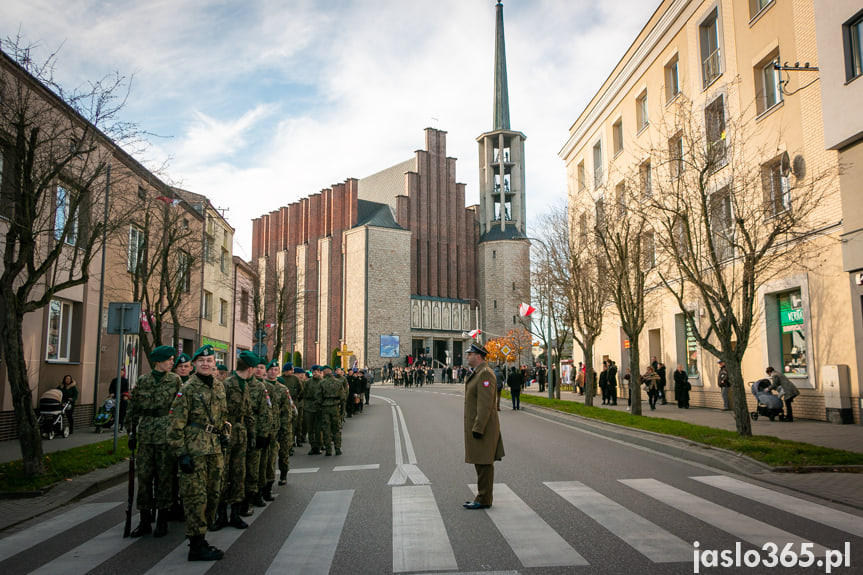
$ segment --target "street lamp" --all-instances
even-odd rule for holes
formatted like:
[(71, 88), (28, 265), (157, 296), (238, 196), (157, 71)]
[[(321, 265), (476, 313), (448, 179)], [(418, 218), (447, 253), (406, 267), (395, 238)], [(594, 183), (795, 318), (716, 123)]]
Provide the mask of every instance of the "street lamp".
[(533, 237), (526, 237), (530, 241), (537, 241), (543, 248), (546, 254), (547, 263), (546, 280), (547, 299), (546, 304), (546, 309), (547, 331), (546, 365), (548, 382), (548, 398), (553, 400), (555, 383), (553, 376), (551, 361), (551, 294), (549, 274), (550, 272), (550, 251), (547, 245), (543, 240)]

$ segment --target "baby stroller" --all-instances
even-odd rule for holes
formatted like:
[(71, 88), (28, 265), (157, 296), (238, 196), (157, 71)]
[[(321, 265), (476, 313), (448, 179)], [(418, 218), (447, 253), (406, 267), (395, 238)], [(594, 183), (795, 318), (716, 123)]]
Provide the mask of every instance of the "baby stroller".
[(756, 411), (750, 413), (752, 420), (757, 420), (760, 415), (767, 417), (773, 422), (778, 415), (780, 421), (784, 420), (784, 410), (780, 398), (767, 389), (772, 382), (768, 379), (761, 379), (751, 384), (751, 391), (756, 398), (758, 403)]
[(64, 416), (69, 404), (62, 402), (62, 391), (58, 389), (52, 389), (45, 392), (40, 398), (38, 420), (42, 435), (51, 440), (58, 434), (68, 438), (70, 431), (68, 425), (65, 420)]
[(102, 433), (104, 429), (113, 427), (114, 421), (114, 417), (116, 406), (116, 402), (112, 393), (104, 401), (100, 407), (98, 412), (94, 418), (94, 424), (96, 433)]

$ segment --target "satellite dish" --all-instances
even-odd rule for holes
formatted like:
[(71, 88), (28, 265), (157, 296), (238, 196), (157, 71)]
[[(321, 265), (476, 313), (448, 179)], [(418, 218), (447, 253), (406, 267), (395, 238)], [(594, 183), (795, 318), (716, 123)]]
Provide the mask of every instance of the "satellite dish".
[(792, 171), (795, 176), (798, 180), (805, 178), (806, 172), (806, 164), (804, 158), (799, 154), (794, 157), (792, 164)]

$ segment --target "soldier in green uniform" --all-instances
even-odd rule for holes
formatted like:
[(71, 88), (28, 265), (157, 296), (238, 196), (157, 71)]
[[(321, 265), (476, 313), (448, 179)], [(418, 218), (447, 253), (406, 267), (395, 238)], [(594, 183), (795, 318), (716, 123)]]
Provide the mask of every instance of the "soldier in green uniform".
[(263, 386), (263, 400), (260, 404), (260, 409), (256, 417), (256, 443), (259, 453), (258, 470), (255, 478), (257, 482), (254, 488), (255, 493), (251, 500), (252, 505), (259, 507), (265, 507), (266, 503), (263, 497), (264, 489), (267, 484), (270, 465), (273, 459), (271, 444), (275, 442), (275, 433), (278, 427), (278, 412), (272, 395), (273, 391), (272, 386), (265, 381), (267, 376), (267, 363), (265, 358), (261, 357), (255, 368), (255, 377)]
[(312, 374), (311, 378), (307, 380), (304, 390), (304, 399), (305, 423), (310, 445), (309, 455), (313, 455), (320, 454), (321, 438), (320, 414), (322, 397), (321, 396), (321, 385), (322, 377), (321, 366), (315, 365), (311, 368)]
[[(224, 380), (223, 385), (225, 389), (227, 408), (227, 419), (231, 426), (231, 440), (225, 454), (224, 468), (222, 476), (222, 489), (217, 519), (211, 530), (218, 530), (227, 525), (243, 530), (249, 526), (240, 516), (240, 509), (245, 493), (246, 458), (249, 433), (254, 434), (255, 428), (249, 389), (249, 382), (253, 377), (253, 366), (258, 360), (256, 355), (249, 351), (241, 351), (236, 362), (236, 370)], [(226, 516), (228, 504), (231, 508), (230, 519)]]
[(293, 434), (294, 422), (297, 417), (298, 413), (292, 394), (283, 377), (279, 375), (276, 379), (279, 388), (278, 401), (280, 413), (280, 426), (277, 437), (279, 446), (278, 458), (279, 478), (278, 485), (285, 485), (287, 482), (287, 476), (290, 466), (290, 457), (293, 453), (293, 447), (294, 443)]
[(290, 419), (291, 411), (291, 406), (288, 400), (287, 388), (277, 381), (280, 371), (278, 360), (273, 359), (267, 364), (264, 382), (271, 398), (274, 417), (273, 421), (272, 432), (266, 454), (266, 460), (263, 471), (259, 480), (259, 489), (265, 502), (275, 500), (272, 494), (272, 487), (275, 481), (275, 474), (281, 448), (279, 439), (285, 417)]
[(343, 393), (341, 394), (341, 398), (339, 403), (340, 415), (340, 422), (344, 422), (347, 411), (347, 400), (350, 387), (348, 381), (342, 368), (336, 365), (334, 374), (330, 369), (330, 375), (336, 379), (341, 384)]
[[(170, 515), (172, 520), (180, 521), (184, 521), (183, 509), (179, 494), (179, 469), (175, 459), (172, 483), (172, 493), (173, 501)], [(189, 379), (190, 375), (194, 372), (194, 368), (191, 357), (185, 353), (181, 353), (174, 362), (172, 371), (181, 378), (181, 384), (185, 384)]]
[(343, 387), (342, 381), (334, 376), (328, 365), (323, 367), (324, 376), (321, 385), (321, 424), (326, 457), (333, 454), (332, 448), (334, 444), (336, 455), (341, 455), (341, 414), (340, 407), (343, 403), (346, 394)]
[(173, 368), (173, 372), (178, 375), (183, 383), (187, 382), (194, 369), (191, 357), (185, 353), (181, 353), (174, 362)]
[[(303, 413), (302, 408), (303, 386), (299, 374), (305, 374), (301, 368), (294, 368), (291, 362), (284, 364), (279, 381), (287, 387), (290, 393), (295, 409), (292, 419), (292, 434), (293, 442), (288, 455), (293, 455), (293, 446), (302, 446), (302, 441), (301, 434)], [(278, 484), (283, 484), (281, 480)]]
[(138, 478), (137, 506), (140, 511), (140, 523), (131, 533), (131, 537), (138, 537), (151, 533), (152, 509), (158, 509), (157, 523), (154, 537), (161, 537), (167, 534), (168, 515), (172, 502), (172, 480), (175, 469), (175, 457), (167, 442), (169, 422), (168, 414), (175, 396), (181, 385), (181, 379), (175, 374), (170, 372), (177, 351), (171, 346), (158, 346), (151, 352), (149, 358), (154, 370), (139, 377), (131, 393), (128, 410), (124, 424), (129, 433), (129, 446), (133, 451), (137, 445), (136, 469)]
[(206, 543), (205, 536), (208, 526), (214, 522), (220, 497), (223, 462), (222, 449), (230, 443), (229, 428), (226, 424), (227, 408), (224, 386), (214, 376), (215, 362), (214, 351), (211, 345), (204, 345), (196, 351), (193, 358), (197, 372), (177, 392), (169, 413), (169, 423), (168, 444), (177, 456), (180, 470), (180, 490), (186, 518), (186, 534), (190, 541), (189, 561), (209, 561), (221, 559), (224, 552)]
[(253, 426), (247, 430), (248, 437), (246, 458), (245, 491), (244, 498), (241, 505), (241, 515), (246, 517), (251, 516), (253, 512), (251, 506), (257, 495), (260, 463), (262, 445), (258, 445), (258, 430), (259, 418), (267, 416), (267, 406), (268, 398), (266, 389), (261, 380), (255, 376), (263, 360), (253, 353), (254, 358), (250, 358), (254, 372), (246, 385), (248, 389), (252, 408), (252, 414)]

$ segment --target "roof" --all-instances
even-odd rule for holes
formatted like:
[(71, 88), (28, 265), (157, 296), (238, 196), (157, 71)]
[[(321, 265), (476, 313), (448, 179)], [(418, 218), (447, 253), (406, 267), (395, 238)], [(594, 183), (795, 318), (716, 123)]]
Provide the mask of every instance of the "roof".
[(527, 240), (527, 238), (522, 232), (518, 230), (517, 226), (513, 224), (507, 225), (503, 231), (498, 224), (493, 225), (489, 231), (481, 235), (479, 241), (480, 243), (492, 241), (509, 240)]
[(399, 229), (403, 229), (395, 221), (392, 210), (388, 204), (358, 199), (358, 219), (357, 223), (354, 227), (364, 226), (366, 225), (376, 227)]
[(389, 204), (394, 210), (396, 206), (396, 197), (400, 195), (406, 195), (405, 184), (405, 172), (417, 172), (416, 159), (415, 157), (358, 180), (358, 198), (375, 202)]

